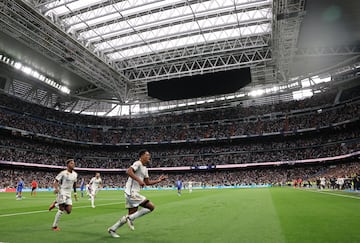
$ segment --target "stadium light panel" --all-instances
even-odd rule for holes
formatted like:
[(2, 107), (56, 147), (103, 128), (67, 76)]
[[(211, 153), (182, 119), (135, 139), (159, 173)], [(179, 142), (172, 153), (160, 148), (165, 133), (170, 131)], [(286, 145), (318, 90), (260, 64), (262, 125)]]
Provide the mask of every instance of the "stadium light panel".
[(307, 78), (302, 80), (301, 79), (301, 84), (302, 88), (310, 87), (311, 85), (309, 78)]
[(311, 80), (314, 81), (315, 84), (325, 83), (326, 82), (330, 82), (331, 80), (331, 76), (320, 77), (318, 76), (315, 76), (311, 77)]
[(248, 96), (255, 97), (263, 95), (265, 92), (265, 90), (261, 89), (257, 89), (259, 90), (254, 90), (249, 92), (248, 95)]
[(17, 69), (21, 69), (22, 65), (21, 63), (17, 62), (14, 64), (14, 67)]
[(48, 84), (49, 85), (59, 90), (68, 94), (70, 93), (70, 90), (66, 87), (58, 83), (53, 80), (46, 77), (30, 67), (24, 65), (20, 62), (1, 54), (0, 56), (0, 60), (1, 60), (5, 63), (26, 74), (27, 75), (31, 76), (36, 79)]
[(44, 82), (45, 80), (45, 76), (44, 76), (40, 74), (39, 79), (40, 81)]
[(34, 78), (38, 79), (40, 78), (40, 74), (36, 71), (33, 71), (33, 75), (32, 73), (33, 77), (36, 77)]
[(293, 91), (292, 93), (294, 101), (295, 100), (302, 100), (306, 98), (309, 98), (313, 96), (313, 93), (312, 89), (302, 89), (304, 90)]
[(62, 86), (60, 88), (61, 91), (67, 94), (71, 93), (70, 92), (70, 89), (66, 88), (68, 87)]
[(32, 70), (31, 68), (24, 66), (23, 66), (21, 70), (26, 74), (30, 75)]
[(267, 88), (266, 87), (265, 92), (266, 94), (275, 93), (279, 91), (279, 87), (277, 86), (273, 86), (275, 87)]
[(243, 93), (239, 93), (241, 94), (236, 94), (236, 98), (239, 98), (247, 96)]

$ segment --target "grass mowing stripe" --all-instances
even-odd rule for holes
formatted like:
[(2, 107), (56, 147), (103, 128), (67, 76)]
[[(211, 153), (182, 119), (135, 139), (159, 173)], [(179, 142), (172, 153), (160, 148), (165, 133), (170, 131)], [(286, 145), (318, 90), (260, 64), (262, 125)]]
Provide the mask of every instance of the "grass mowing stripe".
[(357, 200), (349, 200), (340, 196), (339, 197), (322, 193), (307, 193), (303, 190), (299, 190), (291, 188), (273, 188), (272, 193), (275, 205), (278, 212), (285, 237), (287, 242), (302, 242), (321, 243), (325, 242), (329, 243), (348, 242), (360, 242), (360, 236), (357, 231), (360, 224), (354, 214), (360, 210), (360, 206)]
[[(143, 195), (150, 199), (156, 206), (155, 212), (135, 220), (135, 231), (130, 231), (126, 224), (117, 231), (121, 237), (119, 240), (111, 238), (106, 230), (127, 212), (121, 197), (122, 193), (109, 191), (100, 194), (95, 203), (114, 203), (114, 205), (103, 206), (92, 209), (86, 197), (73, 206), (79, 205), (83, 209), (74, 211), (69, 215), (63, 215), (59, 224), (61, 231), (57, 232), (50, 231), (54, 218), (54, 213), (37, 213), (26, 215), (0, 218), (0, 242), (21, 243), (25, 242), (30, 243), (46, 242), (57, 243), (75, 242), (79, 243), (96, 242), (109, 243), (118, 242), (135, 243), (139, 242), (156, 243), (177, 243), (181, 242), (198, 243), (238, 242), (247, 243), (308, 243), (337, 243), (360, 242), (360, 235), (358, 231), (360, 223), (356, 215), (360, 208), (359, 201), (344, 197), (317, 193), (308, 193), (290, 188), (265, 188), (267, 189), (195, 190), (191, 193), (184, 193), (180, 198), (175, 191), (142, 191)], [(5, 214), (47, 210), (47, 206), (55, 197), (50, 193), (38, 194), (40, 198), (29, 200), (15, 201), (14, 194), (0, 193), (0, 213)], [(115, 201), (102, 201), (99, 199), (110, 199), (119, 198)]]
[[(147, 227), (152, 235), (156, 234), (157, 241), (152, 242), (225, 242), (243, 243), (247, 242), (251, 243), (256, 242), (275, 242), (279, 243), (284, 242), (279, 221), (271, 201), (271, 197), (268, 189), (228, 189), (224, 190), (212, 190), (204, 191), (199, 197), (199, 193), (178, 197), (174, 195), (172, 200), (167, 201), (166, 203), (158, 206), (157, 212), (143, 221), (151, 221)], [(142, 220), (134, 222), (141, 224)], [(162, 234), (157, 234), (157, 228)], [(139, 243), (142, 240), (138, 238)]]

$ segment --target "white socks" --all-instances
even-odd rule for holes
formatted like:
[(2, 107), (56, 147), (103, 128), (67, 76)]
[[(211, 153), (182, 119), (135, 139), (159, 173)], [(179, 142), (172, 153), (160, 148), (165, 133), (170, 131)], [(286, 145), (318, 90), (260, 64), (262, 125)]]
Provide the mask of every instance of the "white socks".
[(57, 227), (57, 226), (62, 214), (63, 214), (63, 211), (59, 210), (58, 211), (55, 216), (54, 222), (53, 223), (53, 227)]
[(127, 222), (126, 218), (128, 217), (129, 219), (133, 221), (133, 220), (151, 212), (151, 210), (146, 208), (142, 208), (136, 212), (135, 213), (128, 216), (124, 216), (119, 220), (112, 226), (110, 228), (111, 230), (116, 231), (116, 230)]
[(92, 195), (90, 195), (91, 199), (91, 206), (94, 208), (95, 207), (94, 202), (94, 196)]
[(126, 216), (124, 216), (119, 220), (114, 224), (114, 225), (109, 228), (114, 231), (115, 231), (120, 227), (127, 222), (126, 220)]
[(128, 216), (128, 218), (132, 220), (133, 221), (137, 218), (142, 216), (151, 212), (151, 210), (147, 208), (141, 208), (141, 209), (134, 213)]

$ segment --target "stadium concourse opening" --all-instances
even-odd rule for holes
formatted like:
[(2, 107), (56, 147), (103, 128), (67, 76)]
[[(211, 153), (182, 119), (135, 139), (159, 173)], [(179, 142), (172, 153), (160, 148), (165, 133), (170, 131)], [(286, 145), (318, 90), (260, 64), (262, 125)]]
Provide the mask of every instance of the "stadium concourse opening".
[(188, 76), (169, 80), (154, 81), (147, 83), (148, 90), (148, 94), (150, 97), (157, 98), (164, 101), (193, 98), (224, 94), (233, 93), (251, 83), (251, 77), (250, 68), (242, 68), (233, 70), (210, 73), (199, 75)]

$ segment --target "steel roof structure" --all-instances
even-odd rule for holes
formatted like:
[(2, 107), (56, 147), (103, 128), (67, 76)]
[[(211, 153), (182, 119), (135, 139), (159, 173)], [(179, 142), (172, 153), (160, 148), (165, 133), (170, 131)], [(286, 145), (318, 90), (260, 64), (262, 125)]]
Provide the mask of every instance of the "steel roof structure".
[[(0, 27), (4, 33), (18, 40), (69, 71), (74, 73), (86, 81), (72, 90), (72, 95), (95, 100), (106, 100), (121, 104), (138, 102), (146, 104), (155, 100), (147, 96), (147, 82), (168, 79), (170, 83), (172, 78), (235, 69), (243, 67), (251, 67), (252, 87), (287, 84), (293, 76), (292, 65), (295, 57), (318, 55), (359, 54), (358, 46), (332, 47), (326, 49), (318, 47), (297, 49), (301, 25), (305, 13), (305, 0), (120, 0), (8, 0), (1, 2)], [(115, 107), (109, 105), (107, 112)]]

